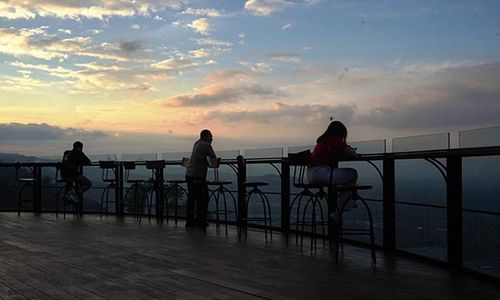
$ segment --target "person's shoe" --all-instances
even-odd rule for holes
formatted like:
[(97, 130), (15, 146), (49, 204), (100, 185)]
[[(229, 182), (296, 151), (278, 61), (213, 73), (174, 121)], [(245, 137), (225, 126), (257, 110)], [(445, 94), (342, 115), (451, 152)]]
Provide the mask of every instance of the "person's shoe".
[(76, 204), (80, 203), (79, 197), (74, 193), (68, 193), (65, 197), (65, 198), (67, 201), (68, 202), (72, 202)]

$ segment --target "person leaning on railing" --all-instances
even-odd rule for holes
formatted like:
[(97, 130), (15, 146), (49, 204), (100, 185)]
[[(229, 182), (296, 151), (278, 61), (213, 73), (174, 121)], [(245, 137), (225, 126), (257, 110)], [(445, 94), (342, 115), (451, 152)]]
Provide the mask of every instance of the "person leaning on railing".
[(73, 143), (73, 150), (66, 150), (63, 155), (61, 166), (61, 177), (66, 181), (72, 181), (76, 183), (77, 187), (76, 193), (71, 193), (71, 192), (66, 195), (67, 200), (72, 201), (78, 203), (80, 198), (79, 195), (81, 195), (89, 189), (92, 185), (91, 181), (80, 173), (80, 168), (85, 165), (90, 165), (91, 163), (90, 159), (84, 154), (83, 149), (83, 143), (79, 141)]
[[(353, 158), (357, 157), (356, 149), (351, 147), (346, 143), (347, 133), (347, 129), (343, 123), (339, 121), (332, 121), (329, 125), (325, 132), (317, 138), (317, 142), (311, 155), (310, 164), (307, 170), (307, 177), (310, 183), (315, 184), (333, 184), (337, 185), (344, 184), (355, 184), (358, 177), (357, 171), (352, 168), (340, 168), (336, 167), (338, 160)], [(339, 198), (339, 205), (342, 205), (345, 200), (350, 198), (350, 192), (342, 192)], [(346, 203), (345, 210), (351, 209), (354, 203)]]
[[(212, 133), (207, 129), (201, 131), (199, 140), (194, 143), (191, 157), (186, 170), (186, 179), (188, 187), (188, 195), (186, 211), (186, 227), (200, 227), (204, 229), (208, 226), (207, 219), (208, 191), (206, 180), (208, 164), (207, 157), (214, 159), (217, 157), (211, 145), (213, 138)], [(195, 205), (196, 207), (196, 217), (195, 214)]]

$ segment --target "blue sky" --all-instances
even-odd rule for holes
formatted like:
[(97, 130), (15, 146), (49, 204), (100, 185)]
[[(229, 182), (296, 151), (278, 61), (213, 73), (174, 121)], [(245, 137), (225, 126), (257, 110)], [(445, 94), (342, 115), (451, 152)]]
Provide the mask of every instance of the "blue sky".
[[(327, 126), (331, 115), (349, 125), (352, 140), (361, 140), (466, 129), (500, 124), (500, 1), (395, 1), (251, 0), (245, 1), (135, 0), (85, 0), (76, 2), (53, 0), (9, 0), (0, 2), (0, 90), (0, 137), (8, 142), (0, 145), (0, 151), (22, 151), (30, 143), (41, 143), (30, 134), (19, 136), (19, 131), (47, 133), (46, 145), (41, 152), (51, 152), (75, 138), (84, 138), (97, 152), (122, 150), (125, 144), (131, 151), (152, 151), (185, 150), (192, 138), (203, 128), (211, 128), (219, 139), (213, 143), (222, 148), (310, 143)], [(65, 132), (56, 144), (53, 132)]]

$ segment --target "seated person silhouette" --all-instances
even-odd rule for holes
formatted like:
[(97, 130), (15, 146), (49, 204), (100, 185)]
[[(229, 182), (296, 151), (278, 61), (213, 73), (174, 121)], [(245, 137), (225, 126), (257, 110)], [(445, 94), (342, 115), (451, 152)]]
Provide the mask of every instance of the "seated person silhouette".
[[(310, 183), (319, 184), (328, 184), (331, 179), (331, 184), (337, 185), (342, 184), (355, 184), (358, 177), (357, 171), (352, 168), (333, 168), (335, 160), (353, 158), (358, 157), (355, 149), (346, 144), (347, 133), (347, 129), (344, 124), (339, 121), (334, 121), (329, 124), (327, 129), (321, 136), (317, 138), (317, 143), (311, 155), (310, 165), (307, 170), (307, 176)], [(350, 192), (342, 192), (339, 196), (339, 205), (342, 205), (345, 201), (350, 200), (345, 206), (345, 210), (349, 210), (353, 208), (354, 204), (350, 196)]]
[(186, 170), (186, 178), (188, 189), (188, 195), (186, 211), (186, 228), (193, 227), (200, 227), (204, 229), (208, 226), (207, 219), (208, 189), (206, 179), (208, 164), (208, 158), (217, 158), (211, 144), (213, 139), (211, 132), (207, 128), (201, 131), (199, 140), (195, 142), (193, 148), (190, 160)]
[(63, 155), (61, 166), (61, 176), (63, 180), (67, 181), (71, 181), (75, 182), (77, 188), (74, 193), (71, 192), (66, 195), (66, 199), (73, 202), (78, 203), (80, 202), (80, 196), (89, 189), (92, 185), (91, 181), (80, 173), (80, 168), (85, 165), (90, 165), (91, 163), (90, 159), (84, 154), (83, 149), (83, 143), (79, 141), (75, 141), (73, 145), (73, 150), (66, 150)]

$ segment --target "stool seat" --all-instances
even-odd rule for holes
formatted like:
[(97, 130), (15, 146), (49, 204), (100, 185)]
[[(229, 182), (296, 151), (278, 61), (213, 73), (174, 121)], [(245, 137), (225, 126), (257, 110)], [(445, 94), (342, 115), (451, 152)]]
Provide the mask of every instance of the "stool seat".
[(243, 182), (243, 186), (244, 185), (248, 187), (251, 187), (266, 186), (270, 184), (266, 182), (260, 182), (254, 181), (256, 182)]
[(142, 183), (145, 181), (142, 179), (131, 179), (127, 180), (127, 183)]
[(227, 181), (217, 180), (215, 181), (207, 181), (207, 185), (213, 186), (220, 185), (227, 185), (232, 184), (232, 181)]
[(169, 183), (178, 184), (187, 183), (187, 181), (185, 180), (168, 180), (165, 182)]
[(293, 186), (297, 188), (321, 188), (329, 186), (327, 185), (322, 184), (306, 183), (294, 183)]
[(33, 178), (19, 178), (18, 181), (21, 182), (33, 182), (36, 180)]
[(336, 191), (340, 192), (344, 191), (363, 190), (368, 190), (372, 189), (372, 185), (365, 185), (351, 184), (348, 184), (344, 185), (333, 185), (333, 187)]

